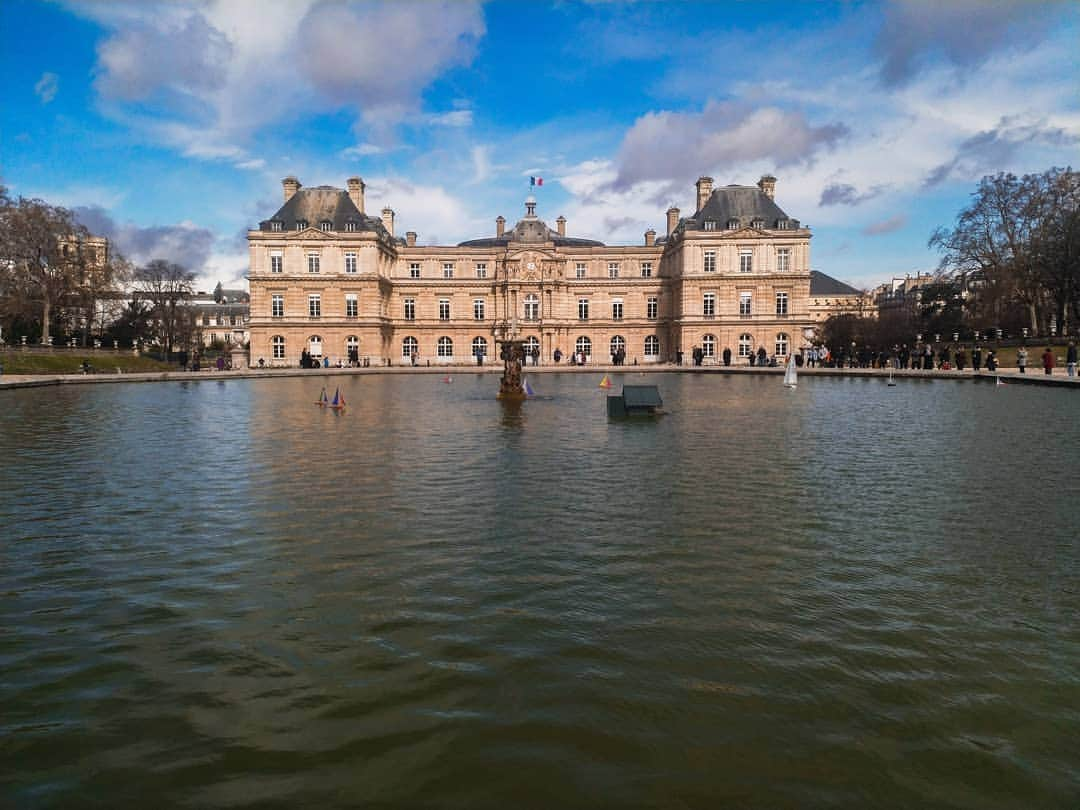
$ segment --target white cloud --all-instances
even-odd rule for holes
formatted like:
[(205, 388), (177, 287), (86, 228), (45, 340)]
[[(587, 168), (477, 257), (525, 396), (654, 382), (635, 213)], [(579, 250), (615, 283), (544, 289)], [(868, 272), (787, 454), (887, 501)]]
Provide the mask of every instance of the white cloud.
[(34, 85), (34, 91), (43, 105), (51, 102), (57, 94), (58, 90), (58, 78), (57, 74), (46, 71)]
[(812, 162), (822, 150), (833, 148), (849, 131), (843, 123), (834, 122), (813, 126), (802, 112), (785, 110), (774, 106), (754, 107), (742, 103), (709, 101), (700, 113), (652, 112), (638, 118), (627, 133), (619, 150), (617, 175), (614, 184), (626, 189), (641, 180), (684, 180), (722, 166), (729, 167), (764, 159), (777, 167)]
[(349, 147), (340, 152), (341, 157), (349, 159), (381, 154), (388, 152), (389, 148), (370, 143), (362, 143), (355, 146)]
[(427, 124), (437, 126), (460, 127), (468, 127), (472, 125), (473, 121), (473, 115), (471, 109), (462, 109), (450, 111), (443, 113), (433, 113), (425, 115), (422, 120)]
[[(468, 63), (485, 29), (482, 10), (477, 2), (319, 3), (314, 0), (263, 0), (256, 14), (244, 0), (208, 0), (196, 3), (160, 5), (75, 3), (70, 7), (113, 31), (99, 44), (96, 85), (107, 111), (192, 156), (207, 159), (243, 159), (250, 136), (273, 122), (330, 106), (352, 110), (357, 115), (359, 132), (368, 131), (381, 146), (392, 142), (395, 125), (421, 107), (421, 91), (446, 70)], [(472, 121), (471, 109), (458, 109), (425, 117), (426, 124), (467, 127)], [(153, 104), (153, 116), (137, 114), (135, 104)]]
[(254, 159), (244, 160), (234, 164), (236, 168), (248, 170), (257, 170), (265, 168), (266, 164), (266, 160), (259, 158)]

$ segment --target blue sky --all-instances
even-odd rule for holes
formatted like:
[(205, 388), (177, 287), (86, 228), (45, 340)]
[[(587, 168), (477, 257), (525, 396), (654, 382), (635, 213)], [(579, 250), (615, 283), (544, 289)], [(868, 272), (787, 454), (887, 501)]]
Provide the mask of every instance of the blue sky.
[(199, 274), (202, 286), (241, 284), (248, 262), (243, 232), (280, 206), (282, 177), (294, 173), (305, 185), (336, 184), (357, 173), (367, 182), (368, 211), (394, 207), (399, 231), (417, 230), (421, 244), (446, 244), (493, 233), (495, 216), (518, 219), (531, 174), (544, 177), (538, 212), (550, 222), (565, 214), (568, 233), (613, 243), (638, 243), (649, 226), (662, 232), (669, 204), (692, 214), (696, 177), (749, 185), (768, 172), (777, 176), (777, 203), (813, 228), (812, 267), (862, 287), (937, 264), (925, 243), (934, 227), (950, 223), (984, 173), (1037, 171), (1080, 162), (1080, 3), (1026, 0), (662, 3), (640, 2), (318, 2), (307, 0), (106, 3), (5, 0), (0, 5), (0, 61), (6, 81), (0, 116), (0, 179), (12, 192), (69, 206), (133, 260), (173, 258)]

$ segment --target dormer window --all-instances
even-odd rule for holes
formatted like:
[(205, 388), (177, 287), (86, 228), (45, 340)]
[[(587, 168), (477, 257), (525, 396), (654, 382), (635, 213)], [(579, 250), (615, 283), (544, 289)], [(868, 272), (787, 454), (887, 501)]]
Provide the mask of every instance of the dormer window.
[(764, 229), (764, 220), (759, 218), (752, 220), (752, 227), (756, 229)]
[(328, 232), (332, 230), (332, 222), (328, 220), (323, 220), (320, 224), (320, 229), (325, 232)]
[(283, 222), (276, 220), (272, 220), (270, 223), (270, 230), (274, 232), (281, 232), (283, 229)]
[(739, 220), (735, 218), (732, 218), (727, 221), (727, 230), (733, 230), (738, 229), (739, 225)]
[(778, 219), (776, 222), (776, 229), (781, 230), (785, 230), (790, 229), (790, 221), (786, 219)]
[(704, 225), (704, 230), (709, 231), (713, 231), (717, 230), (717, 222), (714, 220), (705, 220)]
[(296, 220), (296, 230), (301, 231), (307, 229), (309, 223), (305, 220)]
[(354, 220), (350, 220), (345, 223), (345, 232), (355, 232), (357, 229), (357, 224)]

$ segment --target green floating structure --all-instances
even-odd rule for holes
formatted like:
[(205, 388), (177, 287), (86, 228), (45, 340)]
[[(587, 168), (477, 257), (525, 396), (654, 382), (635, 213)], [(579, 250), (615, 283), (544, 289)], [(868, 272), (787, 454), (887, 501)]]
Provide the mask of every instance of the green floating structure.
[(657, 385), (625, 385), (620, 395), (608, 395), (607, 400), (607, 408), (608, 416), (613, 418), (632, 417), (652, 417), (663, 413), (659, 410), (663, 404)]

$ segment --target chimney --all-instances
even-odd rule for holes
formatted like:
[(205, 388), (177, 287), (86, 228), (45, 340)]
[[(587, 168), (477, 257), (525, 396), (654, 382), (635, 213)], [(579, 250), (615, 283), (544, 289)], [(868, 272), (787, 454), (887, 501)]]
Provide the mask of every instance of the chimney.
[(365, 185), (360, 177), (354, 176), (347, 180), (348, 193), (350, 198), (361, 214), (365, 213), (364, 204), (364, 197)]
[(700, 212), (707, 202), (712, 192), (713, 179), (711, 177), (701, 176), (696, 183), (697, 195), (697, 206), (696, 211)]
[(496, 220), (496, 233), (497, 237), (503, 237), (505, 230), (505, 223), (506, 221), (504, 217), (500, 215)]
[(760, 179), (757, 184), (762, 191), (770, 200), (774, 199), (776, 179), (773, 175), (763, 175)]
[(558, 232), (560, 236), (566, 236), (566, 221), (565, 217), (561, 216), (556, 220), (557, 228)]
[(293, 197), (302, 186), (296, 177), (290, 175), (282, 180), (282, 184), (284, 193), (284, 201), (287, 202)]
[(670, 207), (667, 212), (667, 235), (670, 236), (678, 225), (680, 214), (680, 210), (676, 207)]
[(407, 231), (406, 234), (406, 243), (408, 247), (415, 247), (417, 237), (417, 233), (413, 231)]
[(645, 242), (645, 246), (655, 246), (656, 231), (651, 228), (645, 232), (644, 236)]
[(382, 221), (385, 228), (392, 238), (394, 235), (394, 217), (395, 215), (393, 209), (386, 207), (382, 209)]

